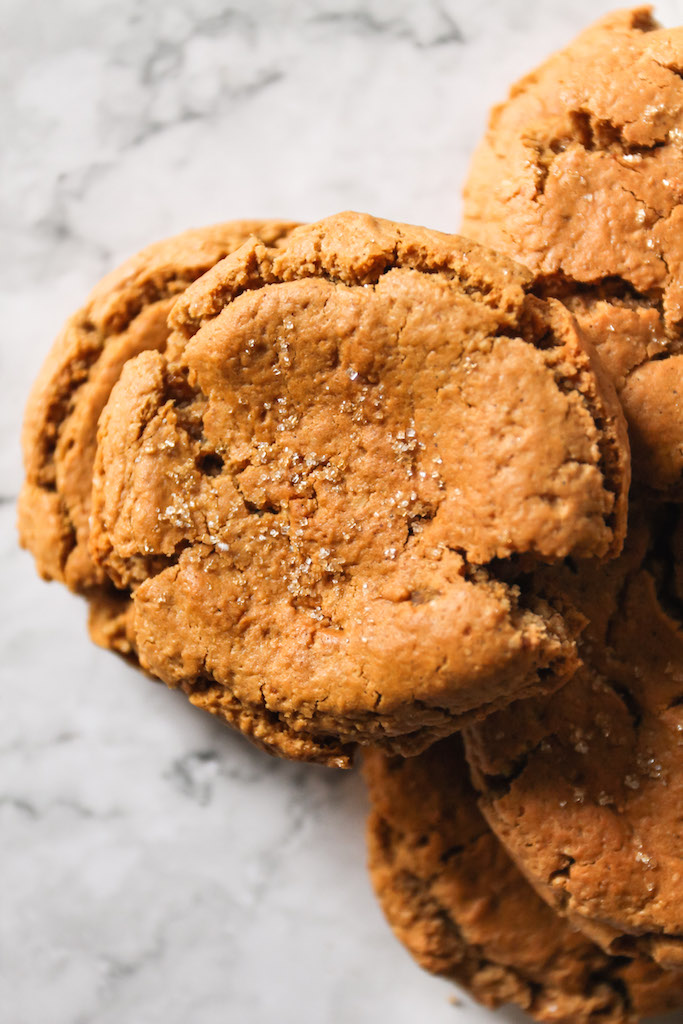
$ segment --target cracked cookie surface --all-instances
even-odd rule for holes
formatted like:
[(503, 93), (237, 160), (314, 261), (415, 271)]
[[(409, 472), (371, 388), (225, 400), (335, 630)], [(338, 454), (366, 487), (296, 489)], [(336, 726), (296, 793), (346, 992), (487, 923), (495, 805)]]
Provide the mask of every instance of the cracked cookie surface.
[[(167, 318), (175, 299), (193, 281), (255, 234), (271, 245), (278, 243), (295, 225), (276, 221), (238, 221), (190, 230), (147, 247), (98, 282), (84, 307), (68, 320), (47, 357), (27, 402), (22, 438), (26, 476), (19, 502), (18, 526), (22, 545), (31, 551), (41, 576), (66, 583), (72, 590), (83, 593), (96, 588), (99, 608), (107, 606), (107, 577), (91, 560), (88, 550), (90, 503), (98, 418), (126, 361), (146, 349), (163, 350), (169, 334)], [(96, 630), (96, 639), (108, 645), (105, 634)]]
[(678, 506), (660, 506), (645, 512), (636, 510), (623, 557), (601, 568), (585, 565), (549, 573), (546, 588), (562, 591), (589, 619), (579, 647), (585, 665), (551, 701), (540, 698), (518, 703), (465, 731), (467, 752), (487, 820), (522, 869), (547, 900), (611, 953), (642, 951), (666, 967), (683, 966), (683, 674), (683, 634), (672, 552)]
[(168, 352), (146, 352), (127, 363), (101, 418), (94, 480), (91, 552), (117, 585), (132, 590), (135, 645), (144, 667), (273, 751), (296, 758), (346, 764), (352, 744), (372, 742), (400, 751), (417, 750), (477, 715), (519, 696), (554, 688), (575, 669), (574, 624), (497, 576), (499, 562), (520, 554), (551, 562), (570, 553), (612, 556), (622, 544), (629, 465), (625, 429), (616, 397), (561, 304), (529, 296), (529, 273), (464, 239), (345, 213), (292, 233), (278, 249), (251, 241), (190, 286), (173, 308)]
[(416, 758), (387, 757), (374, 750), (364, 755), (364, 770), (372, 807), (368, 823), (369, 869), (376, 894), (394, 933), (423, 968), (461, 984), (487, 1007), (516, 1003), (537, 1020), (563, 1024), (628, 1024), (643, 1015), (672, 1009), (683, 1004), (683, 974), (663, 970), (644, 958), (633, 960), (609, 956), (557, 914), (538, 896), (485, 822), (469, 779), (460, 736), (444, 739)]
[(609, 15), (512, 87), (508, 99), (493, 110), (486, 134), (474, 156), (465, 188), (464, 233), (523, 262), (537, 276), (537, 294), (558, 296), (570, 307), (616, 383), (629, 426), (635, 478), (676, 500), (683, 498), (683, 70), (683, 29), (660, 30), (647, 7)]

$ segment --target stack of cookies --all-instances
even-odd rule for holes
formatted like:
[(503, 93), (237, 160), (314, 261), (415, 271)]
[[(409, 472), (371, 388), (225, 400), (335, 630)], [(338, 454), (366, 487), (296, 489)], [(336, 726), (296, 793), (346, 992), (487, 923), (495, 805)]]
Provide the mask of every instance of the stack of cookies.
[(608, 17), (517, 85), (493, 115), (466, 185), (465, 238), (346, 212), (306, 227), (284, 222), (240, 222), (197, 230), (149, 247), (102, 282), (56, 341), (28, 403), (24, 433), (26, 477), (20, 504), (20, 534), (45, 578), (60, 580), (89, 601), (91, 635), (277, 755), (345, 768), (360, 746), (371, 798), (370, 867), (377, 894), (395, 932), (422, 966), (460, 982), (488, 1006), (514, 1001), (539, 1021), (624, 1023), (683, 1003), (683, 417), (683, 240), (683, 30), (660, 31), (646, 8)]

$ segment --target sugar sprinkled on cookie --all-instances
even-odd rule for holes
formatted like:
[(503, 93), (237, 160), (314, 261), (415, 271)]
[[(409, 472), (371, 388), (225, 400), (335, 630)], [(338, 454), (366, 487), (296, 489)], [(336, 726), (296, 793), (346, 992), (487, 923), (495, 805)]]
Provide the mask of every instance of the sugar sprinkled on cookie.
[(677, 500), (683, 495), (683, 78), (683, 28), (659, 29), (647, 6), (608, 15), (516, 84), (506, 101), (492, 111), (488, 130), (473, 159), (465, 191), (464, 233), (521, 261), (536, 274), (538, 294), (559, 296), (572, 310), (615, 381), (629, 424), (635, 479)]
[(292, 233), (277, 249), (252, 241), (212, 269), (182, 295), (171, 313), (172, 334), (166, 354), (147, 352), (128, 362), (100, 420), (94, 484), (91, 549), (95, 562), (133, 596), (135, 644), (144, 667), (272, 750), (297, 758), (343, 763), (352, 744), (374, 742), (393, 750), (413, 751), (512, 698), (556, 687), (576, 667), (572, 623), (499, 577), (499, 563), (519, 555), (552, 562), (569, 554), (608, 557), (618, 551), (623, 537), (629, 461), (624, 426), (616, 397), (561, 304), (530, 297), (528, 272), (461, 238), (345, 213)]

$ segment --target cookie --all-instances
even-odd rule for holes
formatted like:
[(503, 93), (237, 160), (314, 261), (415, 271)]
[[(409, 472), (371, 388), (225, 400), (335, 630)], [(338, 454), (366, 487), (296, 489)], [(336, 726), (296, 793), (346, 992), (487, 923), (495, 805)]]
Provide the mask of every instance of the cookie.
[(173, 307), (168, 353), (145, 352), (127, 363), (100, 420), (93, 490), (91, 549), (94, 560), (118, 585), (132, 590), (134, 642), (144, 668), (267, 747), (288, 757), (345, 764), (355, 743), (376, 743), (394, 751), (414, 751), (515, 697), (554, 688), (575, 669), (574, 625), (506, 581), (500, 564), (517, 555), (552, 561), (570, 554), (611, 556), (623, 540), (629, 467), (625, 429), (616, 397), (561, 304), (529, 296), (529, 273), (466, 240), (353, 213), (295, 230), (276, 250), (254, 240), (220, 263), (184, 292)]
[(455, 736), (441, 741), (416, 758), (402, 759), (369, 751), (363, 759), (372, 810), (368, 821), (369, 870), (377, 896), (394, 933), (423, 968), (461, 984), (489, 1008), (515, 1002), (537, 1020), (563, 1024), (626, 1024), (643, 1015), (683, 1006), (683, 974), (665, 971), (643, 958), (631, 960), (609, 956), (558, 916), (535, 892), (493, 834), (479, 810), (469, 779), (460, 737)]
[(536, 291), (542, 296), (556, 295), (569, 306), (615, 381), (629, 425), (634, 478), (670, 499), (683, 498), (683, 193), (683, 29), (659, 29), (648, 7), (608, 15), (514, 86), (507, 100), (493, 110), (486, 135), (475, 153), (465, 188), (464, 233), (528, 265), (537, 278)]
[(634, 508), (634, 523), (623, 557), (605, 566), (566, 567), (545, 585), (558, 587), (590, 620), (582, 639), (583, 669), (551, 700), (539, 698), (517, 703), (465, 732), (466, 748), (487, 820), (522, 870), (549, 902), (609, 952), (630, 954), (639, 950), (666, 967), (683, 967), (683, 630), (669, 544), (677, 508), (655, 508), (645, 517)]
[(90, 503), (97, 421), (126, 360), (147, 349), (163, 350), (168, 336), (167, 316), (177, 296), (198, 277), (254, 234), (275, 245), (294, 225), (281, 222), (241, 221), (193, 230), (145, 248), (107, 276), (95, 287), (85, 306), (68, 320), (42, 367), (27, 403), (22, 438), (26, 478), (19, 501), (18, 525), (22, 545), (31, 551), (41, 576), (66, 583), (72, 590), (83, 593), (107, 585), (105, 573), (91, 561), (88, 550)]

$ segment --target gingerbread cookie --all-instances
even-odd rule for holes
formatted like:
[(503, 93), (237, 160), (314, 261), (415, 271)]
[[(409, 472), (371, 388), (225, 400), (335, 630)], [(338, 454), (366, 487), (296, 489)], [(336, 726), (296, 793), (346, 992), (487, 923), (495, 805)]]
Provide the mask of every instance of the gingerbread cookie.
[(515, 704), (465, 732), (467, 752), (487, 820), (516, 861), (546, 899), (610, 952), (645, 952), (664, 966), (683, 966), (683, 691), (683, 634), (669, 542), (672, 537), (672, 508), (653, 507), (645, 518), (636, 509), (625, 555), (605, 567), (581, 566), (547, 574), (546, 589), (559, 588), (590, 620), (582, 639), (583, 668), (551, 701), (541, 698)]
[(21, 543), (31, 551), (43, 578), (59, 580), (81, 593), (107, 584), (106, 575), (91, 561), (88, 551), (90, 501), (97, 421), (125, 362), (145, 349), (163, 350), (168, 336), (167, 316), (176, 298), (190, 283), (256, 233), (268, 244), (277, 244), (294, 225), (281, 222), (241, 221), (192, 230), (146, 248), (108, 275), (95, 287), (85, 306), (68, 320), (49, 354), (29, 398), (24, 421), (23, 444), (26, 478), (19, 501), (19, 528)]
[(609, 956), (558, 916), (534, 891), (489, 828), (479, 809), (469, 779), (459, 736), (438, 742), (417, 758), (401, 759), (370, 751), (363, 757), (371, 804), (368, 832), (370, 873), (378, 899), (395, 934), (422, 967), (462, 985), (489, 1008), (512, 1002), (526, 1010), (535, 1020), (564, 1024), (626, 1024), (644, 1015), (683, 1006), (683, 974), (665, 971), (643, 958), (631, 960)]
[(683, 84), (683, 29), (660, 30), (647, 7), (610, 14), (514, 86), (507, 100), (493, 110), (487, 132), (474, 157), (465, 189), (464, 233), (515, 258), (536, 274), (538, 295), (560, 297), (574, 313), (616, 383), (629, 425), (635, 478), (678, 501), (683, 497)]
[(184, 292), (173, 308), (168, 353), (146, 352), (127, 363), (101, 418), (94, 478), (91, 553), (119, 587), (132, 589), (134, 643), (145, 668), (269, 748), (290, 757), (344, 763), (357, 741), (410, 752), (519, 696), (554, 688), (576, 668), (572, 623), (504, 580), (500, 562), (518, 554), (552, 562), (569, 554), (609, 556), (619, 550), (624, 530), (629, 469), (625, 430), (616, 396), (560, 303), (529, 296), (529, 273), (464, 239), (345, 213), (294, 232), (276, 249), (254, 240), (220, 263)]

